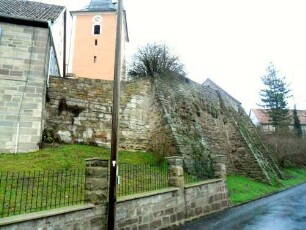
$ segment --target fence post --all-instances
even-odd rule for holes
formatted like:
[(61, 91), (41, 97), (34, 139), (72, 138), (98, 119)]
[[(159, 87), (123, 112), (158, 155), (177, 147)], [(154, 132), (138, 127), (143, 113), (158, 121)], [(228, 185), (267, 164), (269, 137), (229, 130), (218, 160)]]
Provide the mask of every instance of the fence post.
[(85, 159), (86, 165), (86, 171), (85, 176), (86, 174), (85, 191), (85, 202), (90, 203), (96, 206), (95, 212), (101, 213), (98, 215), (94, 215), (90, 222), (90, 229), (106, 229), (107, 217), (107, 213), (108, 191), (108, 160), (104, 160), (96, 158)]
[(92, 204), (97, 205), (107, 203), (108, 181), (107, 177), (108, 171), (108, 160), (104, 160), (96, 158), (90, 158), (92, 159), (87, 159), (85, 160), (86, 164), (86, 174), (85, 195), (85, 201)]
[(182, 188), (183, 186), (184, 188), (184, 177), (183, 162), (183, 158), (179, 156), (173, 156), (171, 157), (166, 157), (166, 159), (169, 165), (169, 177), (168, 182), (169, 186), (178, 187)]

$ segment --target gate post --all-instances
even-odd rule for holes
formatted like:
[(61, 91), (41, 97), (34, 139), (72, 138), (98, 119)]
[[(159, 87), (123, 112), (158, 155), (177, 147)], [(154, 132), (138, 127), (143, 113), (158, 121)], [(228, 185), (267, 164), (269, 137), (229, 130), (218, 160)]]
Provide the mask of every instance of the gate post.
[(104, 160), (96, 158), (85, 159), (86, 165), (86, 169), (85, 174), (86, 178), (85, 185), (85, 202), (95, 205), (96, 210), (101, 209), (102, 216), (94, 217), (91, 221), (91, 228), (106, 229), (107, 215), (108, 191), (108, 160)]
[(182, 188), (183, 186), (184, 188), (184, 178), (183, 161), (183, 157), (177, 156), (173, 156), (171, 157), (166, 157), (166, 159), (169, 165), (169, 177), (168, 182), (169, 186), (178, 187)]
[(96, 205), (107, 203), (108, 181), (107, 175), (108, 173), (108, 160), (104, 160), (96, 158), (91, 158), (93, 159), (86, 159), (86, 169), (85, 200), (88, 204), (89, 203)]

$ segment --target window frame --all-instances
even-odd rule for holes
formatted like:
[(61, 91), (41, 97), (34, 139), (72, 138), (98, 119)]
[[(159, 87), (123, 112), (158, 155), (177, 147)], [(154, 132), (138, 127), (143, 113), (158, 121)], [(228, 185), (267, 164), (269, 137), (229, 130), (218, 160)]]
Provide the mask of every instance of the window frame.
[[(93, 24), (92, 31), (93, 35), (98, 36), (102, 34), (102, 25), (100, 24)], [(95, 33), (96, 31), (95, 27), (96, 29), (96, 26), (99, 26), (99, 33)]]

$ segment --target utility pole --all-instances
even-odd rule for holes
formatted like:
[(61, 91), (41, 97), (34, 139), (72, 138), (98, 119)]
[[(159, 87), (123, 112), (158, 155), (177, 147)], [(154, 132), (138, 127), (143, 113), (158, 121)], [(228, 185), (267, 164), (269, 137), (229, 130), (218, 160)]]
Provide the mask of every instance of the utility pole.
[(123, 5), (122, 0), (118, 0), (117, 16), (116, 35), (115, 61), (114, 71), (113, 94), (112, 120), (111, 150), (110, 167), (110, 174), (109, 193), (108, 216), (108, 227), (107, 225), (108, 230), (113, 230), (115, 226), (116, 202), (117, 201), (116, 194), (117, 177), (118, 167), (117, 154), (118, 156), (118, 143), (119, 119), (120, 97), (120, 81), (122, 69), (121, 59), (122, 27), (122, 21)]

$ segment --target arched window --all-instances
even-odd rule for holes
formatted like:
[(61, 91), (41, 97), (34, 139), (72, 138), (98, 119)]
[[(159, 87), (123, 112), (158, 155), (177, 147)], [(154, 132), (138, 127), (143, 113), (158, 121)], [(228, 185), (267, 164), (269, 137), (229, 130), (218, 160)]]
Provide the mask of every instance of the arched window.
[(100, 35), (101, 33), (101, 25), (94, 25), (94, 35)]

